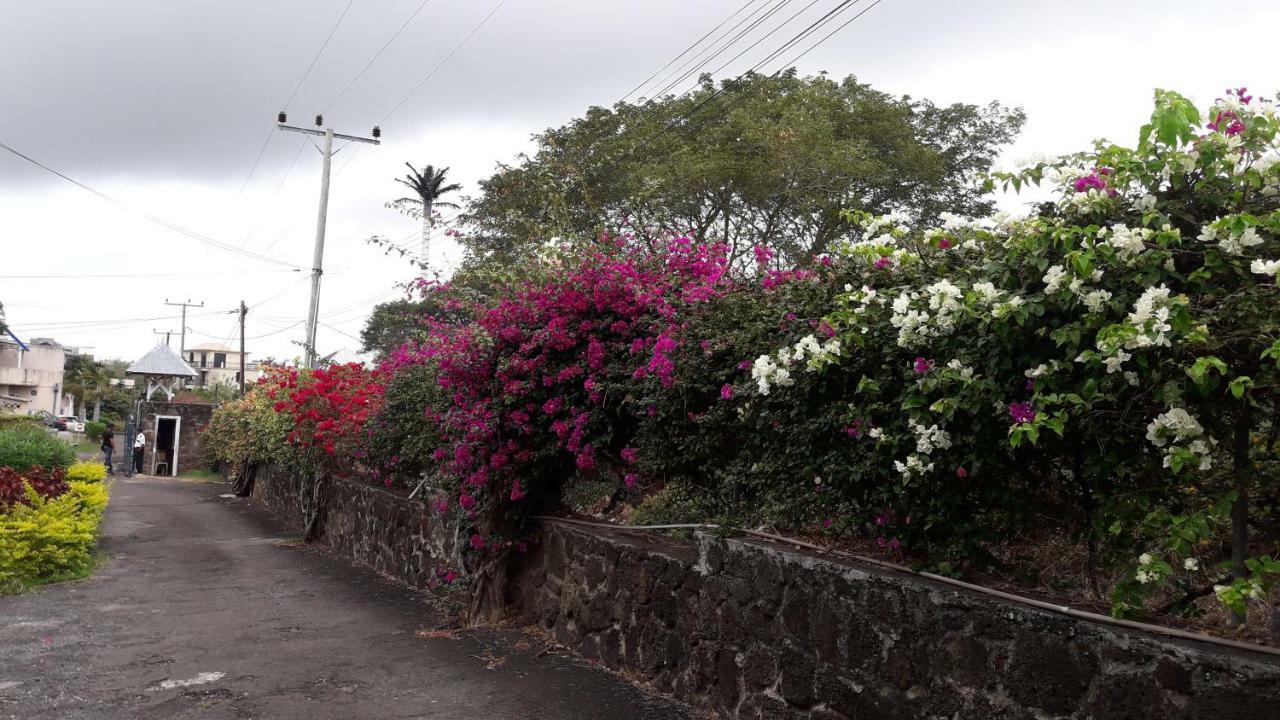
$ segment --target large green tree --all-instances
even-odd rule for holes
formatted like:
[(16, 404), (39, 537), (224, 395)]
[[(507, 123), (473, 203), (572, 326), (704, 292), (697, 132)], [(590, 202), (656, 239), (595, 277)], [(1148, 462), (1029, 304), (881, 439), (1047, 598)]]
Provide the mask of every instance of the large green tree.
[(945, 211), (976, 215), (990, 210), (990, 204), (970, 180), (990, 167), (1000, 148), (1013, 139), (1024, 121), (1023, 112), (997, 104), (937, 106), (927, 100), (891, 96), (849, 77), (839, 81), (823, 76), (805, 78), (790, 71), (774, 76), (750, 76), (715, 86), (708, 78), (689, 96), (661, 98), (651, 102), (590, 108), (584, 117), (534, 136), (538, 149), (480, 183), (482, 195), (471, 202), (465, 217), (471, 231), (463, 240), (474, 262), (520, 264), (535, 245), (554, 239), (579, 239), (629, 228), (648, 241), (676, 231), (730, 242), (736, 262), (745, 263), (753, 246), (764, 243), (778, 252), (781, 263), (803, 264), (849, 230), (839, 212), (850, 208), (882, 213), (897, 209), (919, 217)]
[(402, 299), (377, 305), (374, 309), (361, 332), (362, 352), (373, 352), (380, 356), (388, 354), (409, 340), (425, 339), (425, 332), (421, 321), (427, 309), (427, 303)]

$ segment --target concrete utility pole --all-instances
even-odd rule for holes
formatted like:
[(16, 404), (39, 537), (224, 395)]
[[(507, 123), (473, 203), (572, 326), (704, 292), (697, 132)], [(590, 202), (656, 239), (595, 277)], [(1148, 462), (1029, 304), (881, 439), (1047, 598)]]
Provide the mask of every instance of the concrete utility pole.
[[(204, 307), (203, 301), (197, 304), (191, 302), (189, 298), (184, 302), (169, 302), (166, 297), (165, 304), (171, 306), (179, 306), (182, 308), (181, 313), (181, 326), (179, 355), (185, 355), (185, 335), (187, 327), (185, 320), (187, 307)], [(169, 342), (166, 338), (166, 346)]]
[(245, 393), (245, 374), (246, 370), (245, 347), (245, 318), (248, 310), (243, 300), (241, 300), (239, 310), (240, 343), (239, 366), (239, 387), (240, 395), (243, 397)]
[[(371, 138), (366, 138), (336, 133), (330, 127), (322, 130), (285, 125), (287, 118), (286, 112), (280, 112), (277, 117), (278, 126), (282, 130), (324, 137), (324, 148), (319, 148), (323, 159), (321, 182), (321, 190), (317, 221), (308, 316), (306, 325), (305, 364), (307, 368), (313, 368), (317, 357), (316, 342), (319, 302), (319, 295), (326, 225), (330, 180), (331, 160), (334, 153), (332, 146), (334, 138), (355, 142), (362, 142), (376, 145), (380, 144), (381, 129), (375, 125)], [(317, 129), (324, 126), (323, 115), (316, 115), (315, 122)]]

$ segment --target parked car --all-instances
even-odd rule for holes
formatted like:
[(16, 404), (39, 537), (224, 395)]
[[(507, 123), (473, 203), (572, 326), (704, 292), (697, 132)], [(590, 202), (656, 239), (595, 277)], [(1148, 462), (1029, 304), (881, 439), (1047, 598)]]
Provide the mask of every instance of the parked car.
[(47, 411), (42, 410), (32, 414), (36, 417), (47, 427), (54, 430), (67, 430), (67, 425), (66, 421), (59, 417), (53, 415)]
[(75, 416), (71, 415), (62, 415), (57, 417), (64, 422), (68, 431), (82, 433), (85, 431), (85, 424)]

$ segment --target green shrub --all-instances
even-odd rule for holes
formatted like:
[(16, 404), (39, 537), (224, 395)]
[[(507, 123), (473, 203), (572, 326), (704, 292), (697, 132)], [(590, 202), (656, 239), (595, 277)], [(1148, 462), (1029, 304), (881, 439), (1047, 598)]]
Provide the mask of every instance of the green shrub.
[(65, 479), (69, 482), (101, 482), (106, 476), (106, 467), (102, 464), (98, 462), (77, 462), (70, 467), (66, 472)]
[(713, 510), (705, 495), (683, 484), (678, 483), (669, 485), (646, 498), (636, 509), (631, 519), (631, 525), (654, 525), (700, 523), (711, 522), (710, 516)]
[(85, 424), (85, 434), (88, 439), (95, 441), (100, 440), (106, 427), (106, 421), (87, 421)]
[(46, 468), (68, 468), (75, 460), (75, 454), (71, 446), (41, 427), (24, 424), (18, 424), (0, 429), (0, 467), (9, 467), (22, 472), (38, 464)]
[(43, 426), (37, 418), (23, 415), (0, 415), (0, 430), (15, 427), (32, 427), (39, 428)]
[(92, 569), (92, 552), (96, 542), (98, 526), (108, 499), (108, 489), (101, 483), (73, 482), (69, 491), (55, 498), (46, 500), (34, 491), (28, 493), (29, 504), (17, 504), (0, 515), (0, 592), (16, 592), (32, 585), (80, 576)]

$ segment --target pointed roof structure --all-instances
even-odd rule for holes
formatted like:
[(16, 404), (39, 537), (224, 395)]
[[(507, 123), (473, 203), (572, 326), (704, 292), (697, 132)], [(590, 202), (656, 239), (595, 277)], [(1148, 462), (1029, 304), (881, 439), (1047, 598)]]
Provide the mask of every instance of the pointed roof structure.
[(141, 358), (129, 366), (125, 373), (145, 376), (147, 381), (146, 397), (149, 401), (154, 391), (158, 389), (164, 392), (169, 400), (173, 398), (175, 385), (182, 379), (198, 377), (198, 373), (171, 347), (162, 344), (155, 347)]

